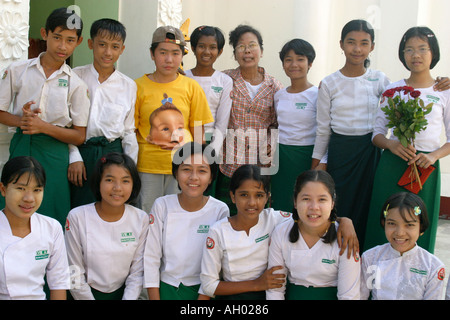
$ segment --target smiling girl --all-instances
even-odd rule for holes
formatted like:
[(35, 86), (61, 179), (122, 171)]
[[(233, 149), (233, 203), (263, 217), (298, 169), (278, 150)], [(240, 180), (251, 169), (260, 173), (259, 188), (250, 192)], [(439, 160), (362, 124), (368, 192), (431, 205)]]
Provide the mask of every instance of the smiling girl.
[(312, 156), (316, 135), (316, 107), (318, 88), (308, 81), (308, 74), (316, 55), (314, 49), (310, 43), (301, 39), (293, 39), (285, 44), (280, 53), (280, 58), (285, 72), (291, 81), (290, 86), (277, 91), (274, 97), (275, 108), (277, 116), (279, 135), (278, 151), (279, 155), (279, 167), (277, 173), (271, 178), (272, 206), (280, 210), (289, 211), (293, 210), (293, 189), (296, 177), (304, 171), (311, 169), (312, 163)]
[[(388, 121), (384, 113), (381, 109), (377, 115), (372, 139), (374, 144), (384, 150), (374, 181), (374, 190), (371, 201), (366, 234), (365, 249), (369, 249), (384, 242), (384, 236), (381, 231), (372, 227), (378, 221), (378, 213), (383, 202), (390, 194), (405, 191), (397, 183), (409, 165), (416, 163), (419, 168), (427, 168), (432, 165), (436, 168), (431, 174), (423, 185), (423, 189), (418, 194), (424, 201), (430, 214), (430, 227), (424, 235), (419, 239), (419, 245), (430, 252), (434, 251), (440, 206), (440, 172), (439, 159), (448, 156), (450, 152), (450, 91), (434, 91), (434, 82), (431, 72), (440, 59), (440, 53), (438, 41), (433, 31), (426, 27), (415, 27), (408, 30), (401, 39), (398, 52), (399, 58), (410, 74), (408, 78), (391, 84), (387, 89), (403, 86), (409, 86), (420, 92), (420, 97), (426, 105), (432, 103), (432, 111), (425, 116), (428, 122), (427, 128), (416, 135), (413, 146), (403, 147), (396, 137), (392, 133), (388, 139), (389, 130), (387, 126)], [(444, 129), (446, 140), (441, 144), (441, 134)], [(381, 107), (385, 106), (388, 100), (381, 101)], [(401, 98), (410, 99), (409, 95)]]
[(326, 169), (332, 176), (336, 184), (337, 201), (336, 205), (339, 215), (349, 217), (353, 221), (361, 246), (363, 244), (367, 213), (371, 194), (373, 179), (380, 155), (380, 150), (372, 144), (371, 139), (374, 121), (378, 108), (378, 101), (385, 88), (390, 82), (386, 75), (382, 72), (369, 68), (369, 56), (375, 46), (375, 35), (374, 30), (368, 22), (363, 20), (352, 20), (345, 25), (341, 32), (340, 46), (345, 57), (345, 63), (342, 68), (322, 80), (319, 89), (317, 104), (317, 134), (313, 154), (313, 167), (325, 169), (324, 165), (319, 165), (319, 161), (328, 153)]
[(339, 300), (359, 299), (360, 281), (360, 265), (358, 256), (348, 259), (340, 255), (340, 249), (337, 240), (337, 218), (335, 206), (335, 188), (333, 179), (327, 172), (320, 170), (310, 170), (304, 172), (297, 178), (294, 190), (294, 204), (293, 221), (277, 226), (272, 235), (272, 239), (269, 249), (269, 267), (278, 266), (283, 267), (279, 272), (287, 273), (287, 284), (267, 291), (267, 299), (290, 300)]
[(145, 212), (133, 206), (139, 193), (141, 186), (139, 176), (134, 161), (127, 155), (113, 152), (101, 157), (97, 162), (92, 179), (92, 188), (97, 201), (87, 205), (80, 206), (71, 210), (67, 218), (65, 235), (69, 261), (71, 265), (76, 267), (76, 272), (72, 276), (73, 287), (70, 292), (75, 300), (136, 300), (142, 290), (143, 268), (143, 251), (148, 229), (149, 219)]
[(20, 156), (11, 159), (5, 165), (2, 171), (0, 187), (1, 194), (5, 199), (5, 207), (0, 212), (0, 299), (40, 300), (47, 298), (44, 290), (45, 276), (50, 292), (50, 300), (57, 300), (66, 299), (66, 292), (69, 288), (70, 277), (62, 227), (55, 219), (36, 213), (42, 203), (46, 181), (46, 174), (41, 164), (32, 157)]
[(417, 245), (417, 240), (427, 230), (429, 223), (427, 209), (424, 203), (420, 197), (410, 192), (395, 193), (387, 199), (383, 205), (379, 219), (384, 230), (385, 236), (389, 242), (366, 251), (362, 256), (361, 277), (361, 299), (368, 299), (370, 294), (373, 300), (435, 300), (442, 299), (443, 294), (445, 273), (444, 264), (434, 255)]
[(192, 50), (196, 58), (196, 66), (185, 72), (187, 76), (197, 81), (205, 92), (212, 114), (215, 122), (205, 125), (206, 142), (212, 142), (217, 154), (220, 150), (223, 140), (225, 136), (229, 118), (232, 101), (230, 95), (233, 85), (233, 81), (229, 76), (222, 72), (215, 70), (213, 66), (217, 59), (222, 54), (225, 43), (225, 39), (222, 32), (219, 28), (211, 26), (200, 26), (193, 31), (190, 37), (190, 42)]
[(150, 212), (150, 225), (144, 257), (144, 284), (150, 300), (194, 300), (199, 298), (200, 270), (202, 251), (210, 225), (223, 218), (229, 216), (229, 210), (225, 203), (205, 194), (215, 178), (217, 164), (214, 161), (214, 153), (209, 157), (205, 151), (207, 147), (191, 141), (177, 150), (173, 157), (172, 171), (181, 192), (177, 194), (168, 195), (158, 198), (155, 202)]

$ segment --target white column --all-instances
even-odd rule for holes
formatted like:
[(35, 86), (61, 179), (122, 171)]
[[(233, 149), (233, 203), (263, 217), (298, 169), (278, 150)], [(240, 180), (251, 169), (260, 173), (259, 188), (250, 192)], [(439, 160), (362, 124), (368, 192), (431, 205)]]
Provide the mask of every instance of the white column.
[[(29, 0), (0, 0), (0, 70), (2, 70), (0, 76), (4, 74), (3, 70), (11, 63), (18, 60), (23, 60), (28, 58), (28, 51), (29, 9)], [(4, 164), (8, 160), (9, 154), (9, 143), (13, 133), (13, 129), (0, 124), (0, 172)]]

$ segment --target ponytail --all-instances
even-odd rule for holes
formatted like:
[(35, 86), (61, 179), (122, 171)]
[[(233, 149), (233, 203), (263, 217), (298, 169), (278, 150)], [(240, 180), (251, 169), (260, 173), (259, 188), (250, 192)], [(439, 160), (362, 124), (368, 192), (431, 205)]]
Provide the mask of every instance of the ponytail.
[(292, 213), (292, 217), (294, 221), (294, 223), (289, 233), (289, 241), (292, 243), (294, 243), (298, 241), (299, 237), (298, 218), (299, 219), (298, 213), (295, 207), (294, 208)]

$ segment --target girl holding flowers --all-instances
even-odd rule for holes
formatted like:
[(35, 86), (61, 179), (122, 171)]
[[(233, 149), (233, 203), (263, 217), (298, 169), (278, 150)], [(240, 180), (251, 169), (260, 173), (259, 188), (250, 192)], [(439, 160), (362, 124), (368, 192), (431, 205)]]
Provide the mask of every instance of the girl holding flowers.
[[(434, 170), (423, 184), (418, 194), (424, 201), (429, 212), (430, 228), (418, 239), (418, 244), (430, 252), (434, 251), (435, 240), (438, 222), (440, 198), (440, 179), (439, 160), (450, 153), (450, 91), (435, 91), (433, 87), (435, 83), (430, 71), (436, 65), (440, 58), (439, 46), (435, 34), (428, 27), (412, 27), (402, 37), (399, 48), (399, 57), (404, 66), (410, 71), (410, 77), (391, 84), (387, 88), (381, 101), (381, 108), (378, 112), (375, 124), (372, 140), (375, 145), (384, 150), (375, 177), (364, 245), (364, 249), (369, 249), (384, 242), (384, 235), (382, 231), (375, 227), (379, 218), (379, 213), (385, 199), (390, 195), (405, 190), (397, 184), (410, 165), (415, 165), (419, 170), (428, 169), (434, 165)], [(421, 128), (415, 128), (408, 134), (414, 137), (409, 141), (405, 141), (398, 132), (399, 128), (393, 128), (393, 132), (388, 139), (389, 125), (389, 118), (385, 112), (390, 99), (397, 96), (407, 102), (413, 99), (419, 99), (423, 100), (424, 111), (423, 115), (427, 123)], [(440, 136), (443, 123), (446, 135), (446, 142), (441, 146)]]

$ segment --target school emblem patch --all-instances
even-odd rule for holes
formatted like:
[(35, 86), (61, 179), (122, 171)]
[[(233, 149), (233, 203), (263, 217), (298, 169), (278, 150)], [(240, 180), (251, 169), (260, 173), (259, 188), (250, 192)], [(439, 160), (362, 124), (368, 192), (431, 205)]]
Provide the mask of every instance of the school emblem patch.
[(149, 214), (149, 223), (151, 226), (154, 222), (154, 216), (151, 214)]
[(70, 224), (68, 219), (66, 219), (65, 228), (66, 231), (70, 231)]
[(443, 268), (441, 268), (438, 273), (438, 280), (444, 280), (445, 276), (445, 269)]
[(8, 71), (6, 70), (5, 70), (2, 76), (2, 80), (4, 80), (7, 76), (8, 75)]
[(283, 211), (280, 211), (280, 214), (285, 218), (287, 218), (291, 216), (291, 213)]
[(209, 237), (207, 237), (206, 244), (207, 249), (213, 249), (215, 247), (215, 243), (213, 239)]

